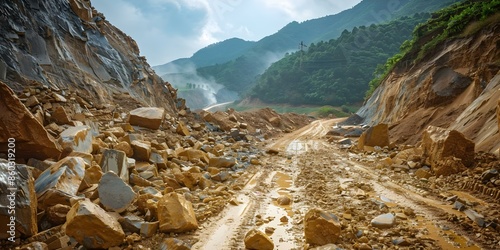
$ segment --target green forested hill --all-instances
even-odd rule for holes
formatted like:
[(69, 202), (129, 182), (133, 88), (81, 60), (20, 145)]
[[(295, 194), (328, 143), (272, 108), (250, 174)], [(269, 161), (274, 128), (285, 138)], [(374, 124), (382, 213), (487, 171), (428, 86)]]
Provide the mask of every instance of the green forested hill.
[(227, 87), (228, 89), (243, 93), (252, 88), (256, 81), (257, 76), (263, 73), (266, 68), (273, 62), (282, 57), (287, 52), (297, 51), (299, 42), (303, 41), (307, 45), (313, 42), (327, 41), (333, 38), (338, 38), (345, 29), (350, 30), (357, 26), (385, 23), (402, 16), (411, 15), (415, 13), (435, 11), (460, 0), (402, 0), (398, 1), (376, 0), (364, 0), (354, 7), (337, 14), (302, 22), (301, 23), (295, 22), (290, 23), (274, 34), (264, 38), (259, 41), (240, 57), (225, 63), (199, 68), (198, 73), (203, 76), (209, 78), (213, 78), (219, 83)]
[(312, 43), (306, 50), (288, 54), (281, 60), (275, 63), (262, 74), (251, 92), (251, 96), (270, 103), (310, 104), (323, 105), (340, 105), (362, 101), (368, 88), (368, 82), (372, 79), (372, 75), (378, 64), (384, 64), (389, 57), (398, 52), (401, 44), (410, 37), (415, 26), (429, 18), (431, 14), (423, 13), (408, 17), (403, 17), (386, 24), (355, 27), (352, 31), (345, 30), (338, 39), (333, 39), (327, 42)]

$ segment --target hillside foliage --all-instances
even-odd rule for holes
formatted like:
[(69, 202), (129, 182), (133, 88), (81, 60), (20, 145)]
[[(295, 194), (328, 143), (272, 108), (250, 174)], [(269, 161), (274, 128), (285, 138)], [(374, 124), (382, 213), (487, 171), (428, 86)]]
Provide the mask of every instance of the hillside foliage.
[(483, 25), (487, 25), (486, 20), (493, 15), (498, 15), (500, 8), (500, 0), (482, 0), (476, 1), (469, 0), (453, 5), (433, 13), (431, 18), (427, 22), (420, 24), (414, 29), (412, 39), (405, 41), (400, 48), (400, 52), (388, 59), (385, 64), (379, 65), (374, 73), (374, 78), (371, 80), (369, 89), (365, 96), (369, 97), (385, 78), (390, 71), (399, 63), (407, 65), (417, 63), (441, 44), (447, 40), (464, 35), (472, 35), (464, 33), (468, 26), (475, 23), (478, 27), (474, 30), (478, 30)]
[[(397, 1), (377, 0), (364, 0), (352, 8), (336, 14), (301, 22), (291, 22), (277, 32), (258, 41), (240, 57), (224, 63), (219, 62), (209, 66), (198, 68), (197, 73), (206, 78), (212, 78), (229, 89), (242, 94), (248, 91), (255, 85), (259, 74), (263, 73), (266, 68), (289, 52), (297, 51), (298, 45), (302, 40), (307, 45), (339, 38), (344, 30), (351, 30), (355, 27), (386, 23), (392, 20), (405, 16), (411, 16), (416, 13), (435, 11), (460, 0), (401, 0)], [(396, 53), (397, 51), (382, 51), (383, 54)]]
[(281, 60), (275, 63), (264, 72), (257, 81), (257, 85), (253, 89), (250, 95), (265, 102), (274, 103), (306, 104), (339, 106), (345, 104), (359, 103), (364, 100), (364, 95), (368, 88), (368, 84), (377, 65), (383, 63), (392, 55), (398, 52), (401, 44), (410, 37), (415, 26), (429, 18), (431, 14), (416, 14), (411, 17), (403, 17), (386, 24), (355, 27), (352, 31), (345, 30), (338, 39), (332, 39), (326, 42), (311, 43), (308, 48), (287, 55)]

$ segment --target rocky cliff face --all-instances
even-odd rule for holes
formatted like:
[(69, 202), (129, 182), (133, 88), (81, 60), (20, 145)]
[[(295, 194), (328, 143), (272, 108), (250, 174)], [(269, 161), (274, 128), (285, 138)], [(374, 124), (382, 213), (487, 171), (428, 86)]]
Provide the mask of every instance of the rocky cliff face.
[(500, 54), (499, 50), (500, 42), (500, 25), (496, 23), (471, 36), (447, 42), (410, 69), (406, 69), (401, 65), (394, 70), (379, 87), (358, 113), (369, 124), (386, 123), (390, 124), (391, 141), (412, 144), (417, 143), (422, 137), (422, 132), (430, 125), (458, 130), (476, 143), (476, 151), (494, 152), (500, 148), (499, 123), (496, 117), (498, 102), (500, 98)]
[(51, 0), (45, 1), (18, 0), (14, 1), (1, 1), (0, 6), (0, 79), (18, 94), (27, 86), (35, 82), (55, 90), (67, 93), (75, 92), (81, 98), (91, 105), (104, 105), (114, 102), (113, 98), (125, 92), (143, 105), (165, 107), (171, 114), (175, 112), (176, 92), (171, 86), (160, 79), (140, 54), (139, 49), (134, 40), (106, 21), (104, 16), (91, 7), (90, 0)]

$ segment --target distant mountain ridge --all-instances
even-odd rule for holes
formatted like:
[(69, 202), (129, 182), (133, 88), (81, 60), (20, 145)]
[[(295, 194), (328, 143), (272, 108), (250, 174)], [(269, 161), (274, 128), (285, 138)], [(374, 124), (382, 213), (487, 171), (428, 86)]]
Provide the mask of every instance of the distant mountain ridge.
[[(153, 67), (158, 74), (166, 81), (170, 81), (168, 73), (190, 72), (208, 81), (223, 85), (226, 89), (238, 92), (240, 95), (247, 92), (255, 85), (258, 75), (262, 74), (271, 64), (284, 57), (285, 53), (299, 50), (298, 45), (302, 42), (307, 45), (313, 42), (326, 41), (339, 37), (344, 30), (351, 30), (355, 27), (389, 22), (397, 18), (421, 12), (428, 12), (440, 9), (460, 0), (440, 0), (436, 1), (426, 0), (404, 0), (396, 1), (374, 0), (364, 0), (357, 5), (340, 13), (302, 22), (291, 22), (275, 33), (256, 42), (252, 42), (230, 39), (204, 48), (188, 59), (179, 59), (164, 65)], [(208, 55), (223, 54), (223, 57), (210, 56)], [(197, 71), (192, 71), (194, 66)], [(229, 61), (223, 62), (224, 58)], [(177, 84), (172, 82), (174, 86)]]
[(238, 38), (232, 38), (216, 43), (210, 45), (197, 51), (191, 58), (181, 58), (162, 65), (154, 66), (153, 68), (157, 74), (162, 75), (170, 73), (182, 73), (194, 67), (195, 68), (209, 66), (219, 63), (224, 63), (234, 59), (244, 54), (249, 49), (254, 46), (257, 42), (248, 41)]

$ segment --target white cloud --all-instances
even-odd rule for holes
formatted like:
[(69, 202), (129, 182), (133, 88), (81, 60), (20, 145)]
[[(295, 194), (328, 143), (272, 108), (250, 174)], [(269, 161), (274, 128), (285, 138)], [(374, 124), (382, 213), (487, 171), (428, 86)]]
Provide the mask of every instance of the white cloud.
[(235, 37), (255, 41), (274, 33), (291, 21), (303, 21), (336, 13), (357, 3), (362, 0), (320, 0), (316, 1), (298, 0), (145, 0), (141, 1), (131, 0), (93, 0), (92, 4), (98, 11), (103, 12), (109, 21), (136, 40), (139, 45), (142, 55), (146, 56), (150, 65), (159, 65), (183, 57), (189, 57), (198, 50), (212, 43)]

